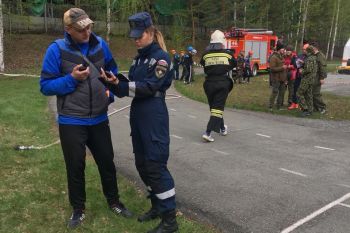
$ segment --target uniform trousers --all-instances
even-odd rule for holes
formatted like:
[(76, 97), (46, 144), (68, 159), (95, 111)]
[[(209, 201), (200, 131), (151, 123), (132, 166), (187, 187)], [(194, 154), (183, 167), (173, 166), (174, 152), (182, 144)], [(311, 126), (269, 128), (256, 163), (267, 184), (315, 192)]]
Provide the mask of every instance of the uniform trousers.
[(223, 113), (225, 105), (229, 92), (232, 90), (233, 84), (232, 80), (227, 77), (222, 78), (222, 77), (218, 80), (208, 77), (203, 84), (204, 91), (207, 97), (211, 114), (209, 121), (207, 125), (207, 133), (210, 133), (212, 131), (219, 133), (224, 128), (224, 124)]
[(269, 106), (271, 108), (272, 108), (275, 102), (276, 96), (277, 98), (277, 108), (279, 108), (283, 105), (283, 101), (285, 92), (286, 86), (284, 81), (272, 80), (272, 92), (270, 97)]
[(168, 112), (164, 97), (150, 97), (148, 98), (135, 98), (132, 102), (130, 113), (130, 121), (133, 151), (135, 155), (135, 164), (141, 178), (144, 183), (147, 187), (152, 204), (152, 208), (157, 209), (160, 213), (164, 213), (176, 209), (174, 181), (167, 167), (167, 163), (169, 156), (169, 146), (170, 142), (169, 129), (169, 121)]
[(85, 209), (86, 194), (85, 189), (85, 168), (86, 146), (89, 148), (98, 167), (102, 185), (103, 191), (109, 205), (111, 205), (119, 201), (118, 189), (117, 185), (116, 170), (114, 162), (114, 155), (109, 125), (109, 121), (107, 120), (96, 125), (89, 126), (81, 125), (73, 125), (59, 124), (59, 133), (66, 166), (68, 185), (69, 200), (73, 209)]
[(179, 80), (179, 65), (175, 65), (173, 66), (174, 74), (174, 78), (175, 80)]

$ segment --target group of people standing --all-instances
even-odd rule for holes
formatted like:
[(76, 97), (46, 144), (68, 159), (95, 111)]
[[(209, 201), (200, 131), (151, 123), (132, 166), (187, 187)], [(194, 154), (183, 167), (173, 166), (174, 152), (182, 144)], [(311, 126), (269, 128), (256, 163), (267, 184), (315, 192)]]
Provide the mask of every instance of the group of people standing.
[(301, 55), (297, 56), (290, 46), (285, 47), (282, 43), (278, 42), (275, 50), (270, 57), (270, 84), (272, 88), (269, 103), (269, 108), (272, 112), (274, 105), (278, 111), (283, 108), (286, 88), (288, 87), (288, 110), (297, 109), (301, 109), (301, 116), (304, 117), (310, 116), (315, 110), (322, 114), (326, 114), (326, 105), (322, 98), (321, 91), (321, 85), (324, 84), (324, 79), (327, 78), (327, 64), (325, 56), (318, 48), (318, 44), (315, 42), (308, 43), (306, 40), (303, 45), (303, 52)]
[(170, 87), (172, 81), (171, 60), (167, 52), (162, 33), (153, 25), (150, 14), (146, 12), (138, 13), (129, 17), (130, 32), (129, 36), (134, 39), (138, 52), (130, 68), (128, 78), (124, 77), (118, 73), (118, 67), (106, 42), (92, 31), (93, 22), (83, 9), (73, 7), (64, 13), (63, 21), (65, 30), (64, 39), (58, 39), (49, 46), (44, 57), (40, 81), (40, 90), (45, 96), (56, 95), (57, 103), (59, 134), (65, 162), (67, 175), (69, 201), (73, 210), (72, 214), (68, 221), (68, 227), (73, 228), (82, 224), (85, 218), (85, 167), (86, 147), (88, 147), (97, 165), (101, 180), (103, 192), (106, 198), (109, 209), (117, 215), (129, 218), (133, 215), (120, 200), (114, 161), (114, 154), (108, 117), (107, 112), (109, 104), (114, 101), (114, 96), (122, 97), (126, 96), (133, 97), (130, 112), (130, 118), (131, 136), (136, 168), (142, 180), (147, 187), (152, 206), (150, 210), (137, 218), (141, 222), (148, 221), (160, 217), (161, 221), (158, 226), (147, 233), (172, 233), (178, 231), (178, 224), (176, 220), (175, 186), (174, 181), (167, 167), (170, 140), (169, 135), (169, 119), (167, 107), (165, 101), (166, 90)]
[[(174, 49), (171, 50), (172, 56), (173, 54), (172, 60), (174, 75), (174, 80), (179, 80), (184, 82), (184, 84), (191, 84), (194, 80), (194, 66), (193, 56), (197, 54), (197, 50), (191, 46), (188, 46), (186, 52), (182, 50), (179, 53)], [(182, 66), (182, 72), (181, 77), (179, 70), (180, 66)]]

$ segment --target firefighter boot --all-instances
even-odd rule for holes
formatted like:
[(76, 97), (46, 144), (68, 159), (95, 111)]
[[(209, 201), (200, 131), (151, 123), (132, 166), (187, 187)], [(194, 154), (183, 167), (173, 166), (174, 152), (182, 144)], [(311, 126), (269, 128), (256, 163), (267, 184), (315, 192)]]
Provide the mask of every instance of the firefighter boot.
[(176, 211), (174, 210), (172, 210), (162, 214), (162, 219), (160, 223), (157, 227), (150, 231), (147, 232), (149, 233), (174, 233), (178, 231), (178, 225), (176, 219)]

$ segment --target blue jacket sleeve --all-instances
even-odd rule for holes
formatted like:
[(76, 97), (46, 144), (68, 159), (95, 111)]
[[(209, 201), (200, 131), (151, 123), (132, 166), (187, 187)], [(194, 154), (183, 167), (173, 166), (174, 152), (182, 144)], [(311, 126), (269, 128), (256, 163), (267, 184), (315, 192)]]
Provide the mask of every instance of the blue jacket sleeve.
[(48, 96), (51, 95), (65, 95), (73, 92), (76, 88), (78, 81), (73, 78), (70, 74), (62, 75), (60, 71), (60, 52), (57, 44), (52, 43), (48, 48), (44, 57), (43, 63), (40, 80), (40, 90), (43, 94)]
[(109, 71), (116, 75), (118, 72), (118, 67), (106, 42), (101, 38), (101, 43), (105, 58), (104, 60), (105, 64), (104, 70)]

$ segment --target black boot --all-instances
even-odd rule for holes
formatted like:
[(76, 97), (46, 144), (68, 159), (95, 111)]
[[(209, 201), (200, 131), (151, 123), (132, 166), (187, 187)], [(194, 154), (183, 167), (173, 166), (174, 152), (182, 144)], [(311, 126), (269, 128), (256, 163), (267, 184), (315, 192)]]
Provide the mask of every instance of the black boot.
[(169, 211), (163, 214), (162, 215), (162, 219), (160, 223), (157, 227), (150, 231), (147, 232), (150, 233), (174, 233), (178, 231), (178, 225), (176, 219), (176, 211), (174, 210), (170, 211)]
[(160, 217), (160, 214), (156, 208), (152, 207), (151, 209), (142, 215), (138, 217), (138, 221), (140, 222), (144, 222), (152, 220), (158, 217)]

